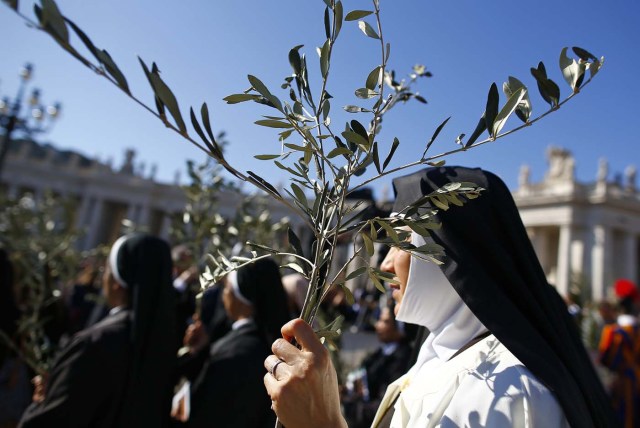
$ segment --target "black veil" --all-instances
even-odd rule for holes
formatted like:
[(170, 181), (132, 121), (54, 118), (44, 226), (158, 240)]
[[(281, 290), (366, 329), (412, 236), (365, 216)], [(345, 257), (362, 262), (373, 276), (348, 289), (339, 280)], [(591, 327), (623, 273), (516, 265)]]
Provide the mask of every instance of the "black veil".
[(470, 201), (461, 208), (453, 206), (447, 211), (440, 210), (438, 216), (443, 228), (431, 232), (433, 239), (445, 248), (446, 256), (441, 268), (457, 292), (482, 323), (537, 377), (554, 393), (572, 427), (605, 427), (616, 426), (609, 400), (581, 341), (575, 322), (570, 318), (565, 304), (554, 288), (548, 284), (509, 190), (496, 175), (478, 168), (450, 167), (433, 167), (393, 180), (396, 199), (393, 212), (399, 212), (421, 197), (451, 182), (471, 182), (485, 189), (477, 199)]
[(118, 252), (116, 261), (119, 274), (130, 290), (132, 317), (131, 339), (132, 349), (132, 358), (127, 386), (123, 399), (120, 426), (155, 426), (160, 427), (166, 425), (170, 411), (176, 358), (176, 335), (174, 317), (175, 296), (172, 284), (172, 264), (169, 245), (163, 240), (146, 234), (136, 233), (126, 237)]

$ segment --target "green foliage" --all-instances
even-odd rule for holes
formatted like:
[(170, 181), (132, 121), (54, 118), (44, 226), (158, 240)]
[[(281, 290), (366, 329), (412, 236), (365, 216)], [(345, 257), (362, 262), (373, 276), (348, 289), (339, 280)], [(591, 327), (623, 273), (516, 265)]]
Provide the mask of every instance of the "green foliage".
[[(216, 272), (216, 276), (208, 276), (204, 283), (214, 282), (218, 279), (217, 266), (231, 266), (238, 260), (228, 261), (232, 254), (249, 254), (252, 249), (250, 242), (268, 242), (277, 249), (271, 251), (277, 252), (283, 249), (286, 242), (284, 238), (288, 225), (288, 219), (274, 220), (269, 210), (268, 201), (261, 195), (252, 195), (241, 198), (233, 216), (227, 219), (221, 214), (220, 195), (241, 195), (241, 189), (234, 183), (224, 178), (222, 167), (214, 162), (212, 158), (207, 158), (203, 163), (197, 164), (191, 161), (186, 166), (191, 183), (183, 187), (187, 201), (183, 213), (173, 218), (169, 232), (171, 241), (175, 244), (187, 244), (198, 260), (209, 261), (209, 272)], [(221, 148), (227, 144), (222, 133), (217, 136)], [(208, 253), (215, 256), (207, 258)]]
[[(75, 278), (82, 254), (75, 249), (75, 243), (81, 233), (74, 228), (75, 201), (61, 198), (47, 192), (41, 199), (37, 200), (31, 195), (26, 195), (17, 200), (0, 196), (0, 245), (7, 250), (15, 270), (14, 287), (21, 312), (18, 328), (19, 332), (13, 343), (6, 344), (19, 352), (27, 363), (37, 372), (45, 372), (50, 365), (57, 344), (47, 334), (47, 324), (56, 321), (52, 318), (61, 304), (62, 287), (70, 282)], [(3, 337), (5, 341), (11, 338)]]

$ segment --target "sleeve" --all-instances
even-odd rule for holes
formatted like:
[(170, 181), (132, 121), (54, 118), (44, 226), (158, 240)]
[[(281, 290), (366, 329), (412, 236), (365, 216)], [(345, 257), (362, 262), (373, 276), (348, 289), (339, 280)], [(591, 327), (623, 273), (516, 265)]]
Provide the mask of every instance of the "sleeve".
[[(72, 427), (81, 426), (90, 426), (96, 415), (103, 404), (108, 393), (104, 386), (110, 384), (102, 378), (112, 376), (112, 371), (103, 354), (94, 346), (89, 336), (84, 335), (76, 337), (58, 357), (50, 373), (45, 399), (40, 403), (32, 403), (24, 413), (19, 426), (23, 428), (30, 428), (60, 426)], [(107, 417), (110, 415), (103, 415), (99, 418)]]
[(622, 337), (618, 330), (616, 325), (608, 325), (603, 328), (601, 339), (599, 346), (599, 360), (602, 365), (613, 371), (618, 370), (623, 361), (623, 356)]

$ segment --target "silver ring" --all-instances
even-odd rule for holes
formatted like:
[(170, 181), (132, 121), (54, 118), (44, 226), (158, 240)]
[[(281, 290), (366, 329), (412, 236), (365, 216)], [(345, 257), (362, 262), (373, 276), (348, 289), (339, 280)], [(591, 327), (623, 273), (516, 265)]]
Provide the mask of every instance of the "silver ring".
[(270, 372), (271, 374), (275, 379), (276, 375), (276, 368), (277, 368), (279, 364), (283, 363), (284, 361), (280, 359), (278, 359), (278, 361), (271, 367)]

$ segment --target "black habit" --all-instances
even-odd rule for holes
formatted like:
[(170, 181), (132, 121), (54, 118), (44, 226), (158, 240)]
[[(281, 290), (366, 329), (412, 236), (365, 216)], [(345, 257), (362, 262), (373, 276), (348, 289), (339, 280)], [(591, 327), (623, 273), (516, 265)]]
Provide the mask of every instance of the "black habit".
[(230, 332), (212, 345), (209, 358), (199, 377), (191, 387), (191, 413), (188, 425), (195, 428), (203, 427), (230, 428), (272, 428), (275, 423), (275, 415), (270, 407), (271, 403), (263, 384), (264, 371), (263, 362), (270, 353), (270, 344), (265, 340), (264, 336), (253, 321), (249, 322)]
[(131, 311), (123, 310), (76, 334), (67, 347), (58, 356), (49, 377), (46, 399), (41, 404), (33, 403), (25, 412), (20, 426), (24, 428), (49, 427), (115, 427), (121, 407), (126, 378), (122, 374), (127, 372), (132, 350), (130, 345)]
[[(478, 168), (452, 167), (429, 168), (393, 181), (396, 199), (393, 211), (402, 213), (409, 204), (449, 183), (456, 182), (472, 183), (484, 189), (478, 198), (469, 201), (463, 206), (438, 211), (437, 216), (444, 226), (430, 232), (434, 241), (444, 247), (446, 255), (441, 269), (462, 299), (477, 317), (557, 398), (571, 426), (577, 428), (617, 426), (605, 392), (582, 343), (574, 321), (569, 315), (565, 304), (554, 288), (549, 285), (508, 188), (496, 175)], [(434, 209), (425, 204), (424, 209)]]

